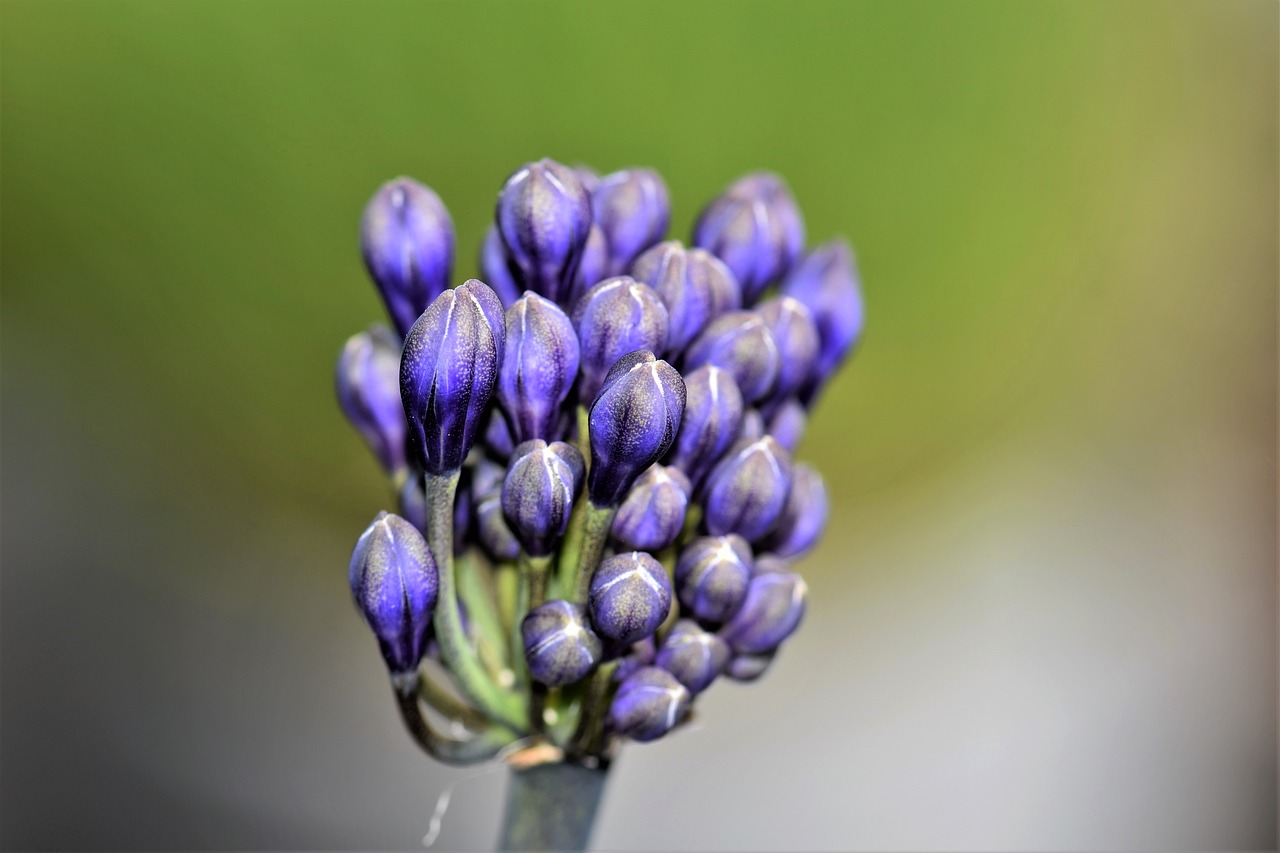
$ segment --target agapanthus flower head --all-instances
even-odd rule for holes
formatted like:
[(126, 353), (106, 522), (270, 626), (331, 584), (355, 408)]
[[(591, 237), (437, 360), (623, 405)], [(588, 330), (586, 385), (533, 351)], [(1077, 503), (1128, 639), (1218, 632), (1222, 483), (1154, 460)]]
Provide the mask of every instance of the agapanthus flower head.
[(836, 239), (822, 245), (808, 254), (787, 277), (781, 288), (783, 293), (803, 303), (812, 313), (819, 334), (820, 348), (814, 369), (804, 390), (805, 400), (810, 402), (840, 364), (854, 349), (861, 337), (864, 321), (864, 304), (860, 286), (860, 278), (852, 250), (844, 239)]
[(515, 448), (502, 489), (502, 506), (509, 525), (527, 552), (534, 556), (550, 556), (566, 531), (576, 496), (581, 492), (586, 464), (577, 448), (560, 441), (549, 443), (536, 439), (521, 444)]
[(799, 258), (804, 246), (804, 224), (798, 207), (786, 183), (776, 174), (760, 172), (747, 175), (737, 180), (704, 208), (695, 225), (693, 243), (712, 252), (723, 260), (736, 277), (742, 289), (744, 304), (753, 304), (768, 286), (786, 274)]
[(563, 305), (569, 298), (592, 221), (591, 199), (574, 170), (548, 158), (524, 165), (507, 179), (498, 197), (495, 220), (507, 253), (512, 274), (520, 288), (534, 291)]
[(737, 612), (745, 598), (753, 569), (753, 554), (746, 540), (734, 533), (726, 536), (704, 537), (695, 540), (685, 547), (678, 558), (675, 571), (675, 585), (683, 611), (704, 623), (718, 625), (728, 620)]
[(803, 389), (815, 370), (819, 353), (819, 335), (812, 314), (801, 302), (789, 296), (779, 296), (764, 301), (755, 309), (764, 321), (777, 347), (779, 355), (779, 368), (776, 382), (772, 392), (773, 398), (779, 400), (785, 399)]
[(709, 470), (738, 439), (744, 413), (744, 402), (736, 382), (728, 371), (713, 365), (704, 365), (685, 374), (686, 400), (683, 418), (675, 440), (666, 458), (667, 464), (683, 470), (694, 486), (698, 485)]
[(385, 183), (366, 206), (361, 223), (361, 246), (365, 264), (379, 291), (389, 314), (400, 335), (404, 336), (425, 308), (448, 287), (453, 264), (455, 238), (452, 220), (439, 197), (429, 188), (409, 178), (401, 177)]
[(737, 654), (765, 654), (775, 651), (787, 637), (795, 631), (804, 615), (807, 597), (807, 586), (798, 574), (783, 568), (757, 571), (750, 581), (744, 602), (733, 618), (720, 629), (719, 634)]
[(653, 634), (666, 618), (670, 610), (672, 599), (671, 582), (662, 564), (645, 552), (634, 551), (616, 555), (603, 561), (592, 576), (588, 608), (592, 622), (598, 634), (622, 645), (629, 645)]
[(439, 582), (436, 565), (421, 533), (411, 524), (398, 516), (381, 511), (359, 539), (352, 554), (349, 567), (349, 582), (356, 605), (373, 631), (389, 670), (394, 675), (405, 675), (414, 672), (426, 651)]
[(503, 363), (497, 388), (498, 400), (506, 414), (516, 442), (540, 439), (549, 441), (556, 438), (563, 404), (570, 392), (577, 377), (579, 362), (579, 341), (572, 322), (559, 306), (531, 291), (527, 291), (505, 311), (506, 340)]
[(604, 280), (594, 286), (581, 297), (573, 311), (573, 322), (578, 331), (581, 348), (581, 394), (586, 399), (593, 399), (606, 375), (621, 356), (638, 350), (663, 351), (667, 342), (668, 317), (665, 305), (653, 289), (627, 276), (620, 276)]
[(763, 549), (779, 557), (794, 558), (812, 549), (817, 543), (825, 528), (829, 510), (828, 497), (822, 477), (814, 468), (802, 462), (794, 465), (792, 471), (792, 485), (786, 505), (776, 528), (763, 544)]
[(409, 427), (409, 440), (420, 464), (428, 472), (436, 475), (458, 470), (473, 445), (490, 400), (504, 354), (505, 327), (501, 305), (495, 293), (479, 280), (470, 280), (457, 288), (443, 292), (412, 326), (406, 339), (400, 366), (400, 391)]
[(670, 217), (670, 199), (667, 187), (660, 175), (652, 169), (629, 168), (603, 176), (592, 195), (594, 219), (605, 237), (608, 258), (607, 275), (617, 276), (627, 272), (635, 258), (662, 239), (666, 232)]
[(687, 370), (708, 364), (720, 367), (732, 375), (745, 401), (754, 402), (767, 398), (775, 389), (781, 366), (781, 357), (777, 344), (763, 318), (757, 313), (746, 311), (734, 311), (723, 314), (711, 322), (693, 342), (685, 354), (684, 365)]
[(638, 669), (621, 683), (610, 707), (609, 722), (615, 733), (640, 742), (656, 740), (671, 731), (687, 716), (692, 695), (672, 674), (654, 665)]
[(704, 505), (706, 529), (714, 535), (736, 533), (753, 543), (772, 533), (782, 516), (791, 489), (792, 467), (790, 456), (772, 436), (767, 435), (754, 441), (742, 442), (728, 453), (709, 475), (705, 485)]
[(652, 352), (642, 349), (619, 358), (606, 376), (589, 412), (589, 431), (592, 457), (589, 473), (588, 492), (592, 503), (600, 507), (618, 506), (636, 479), (669, 449), (679, 429), (685, 405), (685, 384), (679, 373), (666, 362), (655, 358)]
[(716, 317), (726, 312), (739, 309), (742, 303), (739, 285), (725, 264), (704, 249), (687, 249), (678, 241), (672, 240), (657, 244), (640, 255), (631, 266), (632, 277), (653, 287), (667, 308), (669, 317), (668, 352), (680, 352)]
[(400, 342), (385, 326), (375, 325), (368, 330), (351, 337), (344, 347), (337, 364), (335, 380), (337, 398), (344, 413), (389, 474), (405, 469), (406, 438), (407, 426), (400, 399), (399, 382)]
[(657, 551), (673, 544), (683, 528), (693, 489), (688, 477), (678, 469), (655, 464), (637, 479), (620, 506), (612, 526), (612, 537), (626, 549)]
[(693, 694), (701, 693), (723, 672), (731, 656), (729, 645), (719, 636), (705, 630), (692, 620), (683, 619), (676, 622), (658, 650), (655, 659), (655, 665), (668, 671)]
[(592, 670), (601, 657), (603, 649), (602, 642), (590, 626), (581, 607), (563, 600), (551, 600), (532, 610), (524, 619), (521, 626), (524, 651), (529, 671), (534, 679), (549, 686), (559, 686), (579, 681)]

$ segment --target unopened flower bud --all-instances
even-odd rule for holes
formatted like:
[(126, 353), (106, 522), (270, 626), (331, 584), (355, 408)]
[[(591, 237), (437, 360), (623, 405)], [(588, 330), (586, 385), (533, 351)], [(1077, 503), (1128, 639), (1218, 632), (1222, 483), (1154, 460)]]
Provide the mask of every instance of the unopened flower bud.
[(752, 573), (752, 552), (746, 540), (736, 535), (705, 537), (692, 541), (680, 554), (675, 571), (676, 588), (683, 611), (706, 623), (720, 624), (731, 618), (742, 605)]
[(818, 391), (857, 344), (863, 331), (864, 303), (860, 288), (860, 279), (853, 253), (846, 241), (838, 239), (826, 243), (809, 253), (789, 275), (782, 286), (782, 292), (805, 304), (813, 315), (819, 336), (820, 349), (817, 361), (805, 390), (804, 401), (810, 404)]
[(739, 443), (755, 441), (763, 437), (769, 432), (761, 412), (757, 409), (751, 408), (745, 411), (739, 435)]
[(807, 415), (805, 407), (795, 397), (788, 397), (775, 407), (768, 421), (767, 430), (788, 452), (794, 454), (802, 439), (807, 423)]
[(651, 351), (637, 351), (621, 357), (606, 376), (589, 412), (589, 431), (592, 459), (589, 474), (589, 497), (596, 507), (617, 506), (640, 474), (661, 458), (671, 445), (679, 429), (685, 404), (685, 385), (678, 372), (666, 362), (655, 358)]
[(435, 192), (412, 179), (401, 177), (385, 183), (367, 204), (361, 223), (361, 243), (364, 262), (380, 293), (393, 323), (401, 336), (405, 335), (424, 309), (448, 287), (454, 259), (454, 228), (447, 210)]
[(803, 462), (793, 465), (792, 484), (787, 503), (777, 527), (764, 544), (763, 549), (780, 557), (789, 558), (805, 553), (817, 544), (825, 528), (829, 509), (827, 493), (822, 478), (815, 469)]
[(785, 275), (800, 256), (804, 243), (804, 225), (797, 205), (789, 189), (779, 176), (768, 173), (753, 173), (738, 179), (702, 210), (694, 229), (694, 244), (712, 252), (722, 259), (734, 274), (742, 288), (744, 304), (753, 304), (768, 285)]
[(549, 158), (520, 167), (506, 182), (499, 195), (495, 220), (510, 260), (511, 268), (519, 288), (532, 290), (560, 304), (565, 304), (570, 294), (592, 222), (592, 210), (590, 196), (573, 170)]
[(514, 451), (502, 489), (502, 505), (507, 521), (525, 549), (531, 556), (549, 556), (567, 529), (575, 498), (580, 493), (585, 472), (585, 464), (579, 451), (571, 445), (561, 442), (549, 443), (537, 439), (520, 444)]
[(666, 618), (671, 607), (672, 593), (670, 581), (663, 566), (649, 554), (636, 551), (616, 555), (603, 561), (592, 576), (588, 605), (592, 623), (600, 635), (623, 645), (630, 644), (653, 634)]
[(656, 740), (675, 728), (687, 715), (691, 699), (689, 691), (666, 670), (656, 667), (645, 667), (638, 670), (621, 683), (610, 707), (609, 722), (616, 733), (641, 742)]
[(381, 512), (360, 537), (353, 551), (349, 568), (349, 582), (357, 606), (377, 638), (381, 652), (392, 675), (414, 673), (426, 650), (432, 615), (436, 602), (439, 582), (436, 565), (421, 533), (411, 524), (398, 516)]
[(589, 165), (579, 163), (572, 166), (574, 172), (588, 193), (594, 195), (595, 190), (598, 188), (601, 180), (599, 173)]
[(670, 199), (666, 184), (658, 173), (652, 169), (631, 168), (603, 176), (593, 194), (592, 203), (595, 221), (600, 227), (605, 237), (608, 250), (607, 275), (616, 276), (627, 272), (636, 257), (662, 239), (666, 232), (670, 216)]
[(583, 610), (580, 606), (561, 600), (551, 600), (528, 612), (521, 625), (525, 655), (530, 673), (534, 679), (549, 686), (561, 686), (578, 681), (588, 674), (602, 656), (602, 642), (588, 624)]
[(741, 308), (741, 294), (737, 281), (722, 261), (703, 249), (686, 249), (678, 240), (660, 243), (641, 254), (630, 267), (632, 277), (653, 287), (668, 310), (669, 322), (667, 352), (681, 352), (715, 318), (724, 313)]
[(779, 352), (779, 369), (776, 383), (772, 392), (778, 400), (800, 391), (809, 380), (815, 368), (819, 353), (819, 335), (812, 315), (802, 303), (788, 296), (780, 296), (765, 301), (756, 308), (756, 312), (762, 317), (773, 338)]
[(747, 594), (742, 606), (732, 619), (720, 629), (719, 633), (729, 644), (735, 653), (764, 654), (774, 651), (798, 626), (804, 614), (807, 596), (807, 587), (801, 576), (789, 571), (756, 572), (749, 585)]
[(346, 417), (359, 433), (387, 472), (394, 472), (405, 468), (405, 443), (407, 427), (399, 390), (400, 344), (388, 328), (375, 326), (348, 339), (338, 360), (335, 380), (337, 399)]
[(500, 492), (486, 496), (476, 504), (476, 536), (483, 550), (493, 559), (500, 562), (513, 562), (520, 556), (521, 544), (505, 518)]
[(579, 343), (576, 330), (566, 314), (554, 303), (529, 290), (507, 310), (505, 317), (506, 339), (503, 364), (497, 389), (498, 400), (508, 415), (517, 443), (533, 439), (554, 440), (560, 417), (561, 406), (567, 397), (577, 376), (579, 361)]
[(713, 470), (707, 479), (704, 501), (706, 529), (714, 535), (736, 533), (755, 543), (772, 532), (781, 518), (791, 489), (792, 467), (789, 455), (774, 438), (767, 435), (759, 440), (739, 444)]
[(575, 305), (587, 291), (600, 282), (609, 277), (608, 268), (608, 246), (604, 233), (599, 226), (593, 224), (589, 231), (571, 293), (566, 304)]
[(724, 640), (715, 634), (705, 631), (693, 620), (681, 619), (676, 623), (658, 651), (655, 660), (656, 665), (668, 671), (694, 695), (705, 690), (724, 669), (731, 656), (730, 648)]
[(762, 318), (756, 312), (734, 311), (719, 316), (692, 342), (685, 356), (684, 368), (691, 369), (707, 364), (723, 368), (733, 376), (745, 401), (753, 402), (766, 398), (774, 390), (780, 369), (780, 355), (774, 338)]
[(481, 248), (479, 264), (483, 281), (495, 291), (504, 307), (508, 308), (519, 298), (521, 291), (510, 271), (510, 264), (505, 247), (495, 224), (491, 225), (487, 231)]
[(712, 365), (704, 365), (684, 375), (686, 390), (686, 403), (680, 429), (667, 456), (667, 463), (684, 471), (694, 485), (699, 484), (710, 469), (738, 439), (744, 412), (744, 402), (734, 379), (726, 370)]
[(772, 652), (765, 654), (756, 655), (744, 654), (734, 655), (727, 664), (724, 675), (732, 680), (744, 683), (750, 683), (760, 678), (767, 670), (774, 660), (776, 653)]
[(483, 446), (490, 457), (504, 462), (508, 460), (516, 444), (514, 440), (504, 411), (499, 407), (492, 407), (484, 421)]
[(625, 354), (639, 350), (663, 351), (667, 342), (668, 319), (665, 305), (653, 289), (625, 275), (603, 281), (588, 290), (578, 302), (573, 313), (573, 322), (577, 329), (581, 347), (581, 365), (582, 369), (581, 398), (593, 399), (610, 368)]
[(627, 548), (634, 550), (658, 551), (671, 545), (681, 533), (693, 487), (684, 473), (675, 468), (654, 465), (638, 478), (622, 503), (612, 525), (612, 537)]
[(643, 667), (652, 665), (657, 653), (657, 649), (654, 638), (650, 636), (632, 644), (626, 654), (619, 657), (617, 666), (614, 672), (613, 681), (620, 683), (626, 680), (631, 674)]
[(501, 304), (493, 291), (481, 282), (472, 279), (457, 288), (443, 292), (414, 324), (407, 337), (401, 361), (400, 378), (401, 396), (408, 422), (410, 443), (427, 473), (439, 475), (459, 468), (473, 444), (495, 385), (502, 358), (505, 333)]

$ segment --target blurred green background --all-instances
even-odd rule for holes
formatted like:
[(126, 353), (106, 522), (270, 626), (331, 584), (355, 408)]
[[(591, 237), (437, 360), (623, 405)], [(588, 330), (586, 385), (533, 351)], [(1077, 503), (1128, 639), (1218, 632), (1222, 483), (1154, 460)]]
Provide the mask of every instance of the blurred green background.
[(814, 597), (806, 626), (763, 683), (710, 691), (697, 730), (622, 756), (596, 839), (603, 848), (794, 849), (1273, 849), (1276, 842), (1277, 6), (1274, 2), (537, 3), (33, 2), (0, 2), (0, 489), (1, 843), (7, 847), (416, 848), (440, 791), (456, 786), (438, 845), (450, 849), (490, 845), (503, 775), (450, 772), (416, 753), (395, 717), (375, 650), (349, 603), (343, 573), (352, 540), (388, 498), (374, 463), (332, 403), (332, 364), (345, 337), (381, 315), (356, 251), (358, 214), (380, 181), (407, 173), (436, 188), (460, 231), (459, 278), (469, 274), (501, 180), (522, 162), (544, 156), (606, 169), (650, 164), (666, 176), (675, 204), (672, 234), (684, 237), (701, 204), (739, 173), (765, 167), (785, 174), (804, 208), (811, 241), (847, 234), (859, 253), (870, 320), (864, 345), (823, 402), (800, 454), (824, 470), (835, 502), (829, 537), (804, 566)]

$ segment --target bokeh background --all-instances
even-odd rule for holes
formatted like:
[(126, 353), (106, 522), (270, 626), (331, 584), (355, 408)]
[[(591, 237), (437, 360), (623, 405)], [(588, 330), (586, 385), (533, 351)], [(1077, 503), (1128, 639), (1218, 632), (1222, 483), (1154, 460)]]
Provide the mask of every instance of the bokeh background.
[(504, 773), (446, 770), (418, 754), (400, 728), (374, 646), (350, 604), (344, 572), (352, 541), (388, 498), (374, 463), (332, 403), (332, 364), (344, 338), (381, 315), (356, 253), (357, 216), (378, 183), (403, 172), (433, 185), (452, 209), (467, 275), (502, 179), (522, 162), (546, 155), (603, 169), (652, 164), (667, 177), (676, 205), (673, 234), (684, 237), (700, 205), (738, 173), (767, 166), (788, 176), (814, 239), (846, 233), (860, 252), (870, 324), (863, 347), (823, 403), (800, 454), (826, 472), (836, 507), (827, 540), (803, 567), (814, 594), (806, 625), (762, 683), (712, 689), (695, 730), (623, 754), (594, 840), (609, 849), (1275, 849), (1277, 805), (1277, 5), (1273, 2), (550, 3), (4, 2), (0, 7), (2, 566), (0, 637), (0, 843), (21, 848), (418, 848), (440, 793), (452, 792), (437, 848), (481, 848), (493, 843)]

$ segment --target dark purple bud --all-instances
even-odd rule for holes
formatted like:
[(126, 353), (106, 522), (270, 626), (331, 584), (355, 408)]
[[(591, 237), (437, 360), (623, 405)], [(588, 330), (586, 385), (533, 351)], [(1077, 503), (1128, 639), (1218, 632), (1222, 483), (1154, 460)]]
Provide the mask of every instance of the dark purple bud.
[(704, 537), (691, 542), (681, 553), (675, 571), (675, 581), (681, 607), (698, 620), (713, 624), (720, 624), (731, 618), (742, 605), (752, 573), (752, 552), (746, 540), (736, 535)]
[(658, 651), (656, 657), (656, 665), (668, 671), (694, 695), (705, 690), (724, 669), (730, 659), (731, 653), (728, 644), (718, 636), (704, 630), (693, 620), (682, 619), (676, 623)]
[(470, 466), (470, 478), (469, 487), (476, 502), (493, 495), (500, 493), (506, 474), (506, 466), (485, 458), (480, 458)]
[(723, 368), (733, 376), (746, 402), (762, 400), (773, 391), (780, 371), (780, 355), (774, 338), (762, 318), (753, 312), (734, 311), (722, 315), (713, 321), (691, 344), (685, 356), (684, 367), (690, 369), (709, 364)]
[(767, 571), (756, 573), (749, 584), (747, 594), (742, 606), (732, 619), (718, 631), (736, 653), (763, 654), (774, 651), (799, 625), (804, 614), (807, 596), (807, 586), (800, 576), (791, 571)]
[(806, 305), (814, 317), (820, 340), (819, 356), (806, 391), (805, 402), (810, 402), (821, 386), (855, 347), (862, 334), (864, 322), (864, 305), (860, 287), (860, 279), (853, 254), (846, 240), (836, 239), (824, 244), (808, 254), (783, 283), (781, 291)]
[(739, 287), (731, 272), (718, 258), (703, 249), (685, 249), (679, 241), (667, 241), (650, 248), (637, 258), (630, 269), (632, 277), (653, 287), (667, 308), (669, 316), (668, 352), (681, 352), (718, 315), (741, 308), (741, 295)]
[(712, 252), (723, 260), (736, 277), (742, 289), (744, 304), (753, 304), (768, 285), (785, 275), (799, 258), (804, 244), (804, 224), (797, 205), (789, 189), (779, 176), (768, 173), (753, 173), (738, 179), (702, 211), (695, 226), (693, 243)]
[(493, 559), (500, 562), (513, 562), (520, 556), (521, 544), (505, 518), (500, 492), (486, 496), (476, 504), (476, 536), (483, 550)]
[(764, 320), (778, 349), (779, 359), (779, 371), (773, 393), (778, 400), (802, 390), (815, 369), (819, 352), (819, 341), (818, 332), (811, 313), (802, 303), (788, 296), (781, 296), (767, 300), (757, 307), (756, 311)]
[(661, 241), (666, 232), (670, 216), (670, 199), (666, 184), (658, 173), (650, 169), (630, 168), (604, 176), (593, 193), (592, 204), (595, 221), (604, 234), (608, 249), (608, 275), (622, 275), (643, 251)]
[(744, 412), (742, 396), (732, 376), (724, 369), (711, 365), (705, 365), (688, 373), (684, 378), (686, 386), (686, 403), (680, 429), (667, 457), (667, 463), (683, 470), (694, 485), (698, 485), (709, 470), (738, 439)]
[(655, 358), (650, 350), (628, 353), (617, 361), (606, 377), (589, 413), (589, 431), (592, 459), (589, 474), (589, 497), (597, 507), (617, 506), (640, 474), (661, 458), (673, 442), (679, 429), (685, 404), (685, 385), (678, 372), (666, 362)]
[(620, 657), (612, 679), (619, 683), (626, 680), (633, 673), (639, 669), (653, 664), (657, 651), (656, 645), (653, 637), (646, 637), (631, 646), (624, 655)]
[(675, 728), (687, 715), (691, 700), (690, 692), (666, 670), (656, 667), (645, 667), (636, 671), (620, 685), (610, 707), (609, 722), (616, 733), (641, 742), (656, 740)]
[(513, 438), (504, 412), (498, 407), (493, 407), (485, 420), (483, 440), (484, 446), (490, 456), (495, 459), (504, 461), (509, 459), (516, 443)]
[(756, 655), (734, 655), (726, 667), (724, 674), (732, 680), (744, 683), (750, 683), (760, 678), (767, 670), (773, 661), (776, 653), (772, 652), (766, 654)]
[(422, 534), (411, 524), (398, 516), (381, 511), (359, 539), (352, 554), (349, 569), (349, 582), (357, 606), (376, 636), (383, 656), (391, 673), (397, 675), (414, 672), (425, 652), (438, 590), (438, 576), (436, 566)]
[(795, 397), (789, 397), (778, 404), (770, 416), (767, 431), (789, 452), (794, 454), (803, 436), (807, 423), (806, 408)]
[(524, 165), (508, 178), (498, 197), (496, 221), (517, 285), (524, 289), (532, 290), (558, 303), (565, 304), (569, 297), (592, 222), (592, 209), (590, 196), (573, 170), (550, 159)]
[(706, 529), (714, 535), (737, 533), (750, 542), (756, 542), (771, 533), (781, 519), (791, 487), (792, 467), (789, 455), (774, 438), (767, 436), (755, 441), (739, 443), (713, 470), (706, 481), (704, 501)]
[(517, 442), (539, 439), (550, 440), (554, 438), (559, 424), (561, 406), (568, 395), (576, 378), (579, 364), (579, 342), (573, 325), (566, 314), (554, 303), (529, 290), (507, 310), (505, 318), (506, 340), (503, 363), (497, 390), (498, 399), (507, 414)]
[(653, 634), (666, 618), (671, 607), (672, 595), (671, 584), (663, 565), (647, 553), (635, 551), (616, 555), (601, 562), (592, 577), (588, 605), (592, 623), (600, 635), (621, 644), (631, 644)]
[(587, 623), (583, 607), (561, 600), (551, 600), (530, 611), (521, 624), (525, 654), (530, 673), (534, 679), (549, 686), (561, 686), (578, 681), (588, 674), (602, 656), (602, 642)]
[(459, 468), (473, 444), (494, 388), (503, 355), (505, 333), (501, 305), (493, 291), (478, 280), (471, 280), (440, 295), (414, 324), (407, 337), (401, 361), (400, 382), (402, 400), (409, 425), (409, 442), (426, 472), (439, 475)]
[(481, 250), (479, 264), (483, 280), (495, 291), (504, 307), (509, 307), (519, 298), (521, 291), (510, 271), (509, 261), (506, 250), (496, 226), (492, 224), (487, 231)]
[(654, 465), (638, 478), (622, 503), (612, 525), (612, 536), (627, 549), (657, 551), (667, 547), (674, 542), (682, 530), (693, 487), (685, 474), (675, 468)]
[(429, 188), (405, 176), (385, 183), (366, 206), (361, 223), (361, 243), (364, 262), (382, 297), (392, 321), (401, 336), (405, 335), (426, 307), (448, 287), (453, 266), (455, 237), (452, 221), (440, 198)]
[(792, 484), (787, 503), (777, 527), (764, 544), (763, 548), (773, 554), (785, 558), (795, 557), (808, 551), (817, 544), (825, 528), (829, 509), (827, 493), (822, 479), (816, 470), (804, 463), (797, 463), (792, 470)]
[(591, 226), (582, 255), (568, 304), (575, 305), (590, 288), (608, 277), (608, 247), (604, 233), (597, 224)]
[(619, 276), (599, 283), (586, 292), (574, 308), (573, 319), (581, 344), (581, 364), (582, 370), (581, 399), (593, 399), (610, 368), (624, 355), (639, 350), (663, 351), (667, 342), (668, 319), (666, 308), (654, 289), (627, 276)]
[(528, 553), (533, 556), (549, 556), (567, 529), (575, 498), (580, 492), (585, 473), (585, 464), (579, 451), (571, 445), (561, 442), (548, 443), (537, 439), (520, 444), (514, 451), (502, 489), (502, 506), (509, 525)]
[(388, 328), (375, 326), (366, 331), (353, 336), (346, 342), (337, 364), (335, 382), (338, 402), (347, 419), (359, 433), (387, 472), (393, 472), (405, 468), (405, 443), (407, 428), (399, 391), (400, 344)]

